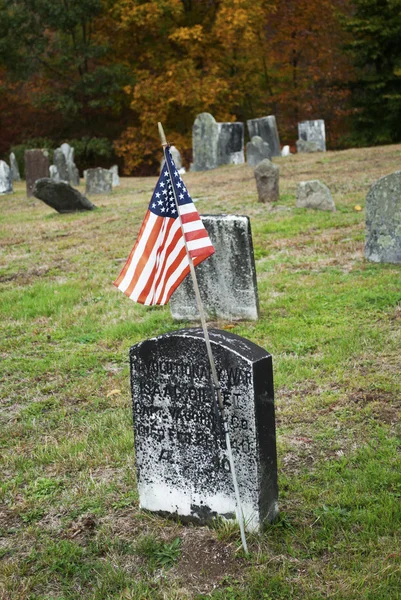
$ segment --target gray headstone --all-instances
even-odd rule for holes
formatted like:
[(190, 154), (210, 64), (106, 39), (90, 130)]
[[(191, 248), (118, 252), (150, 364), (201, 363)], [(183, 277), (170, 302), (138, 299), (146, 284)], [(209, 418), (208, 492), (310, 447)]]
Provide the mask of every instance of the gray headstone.
[(272, 115), (267, 116), (255, 119), (247, 120), (247, 124), (249, 136), (251, 139), (255, 136), (260, 136), (264, 141), (268, 143), (273, 157), (281, 155), (281, 150), (279, 136), (275, 116)]
[(251, 166), (257, 166), (260, 162), (266, 158), (270, 160), (272, 158), (272, 154), (268, 143), (263, 140), (260, 136), (254, 136), (251, 141), (247, 143), (246, 148), (246, 152), (247, 164)]
[(70, 176), (67, 164), (66, 156), (65, 155), (61, 148), (57, 148), (53, 154), (53, 161), (54, 165), (57, 169), (59, 180), (68, 183), (70, 182)]
[(401, 170), (378, 179), (371, 187), (366, 198), (366, 237), (364, 254), (367, 259), (374, 262), (401, 264)]
[(54, 165), (50, 165), (49, 169), (50, 179), (55, 182), (60, 182), (61, 180), (58, 170), (58, 168)]
[(321, 152), (322, 150), (317, 141), (311, 141), (297, 140), (296, 142), (297, 152), (300, 153), (306, 153)]
[(113, 175), (111, 171), (98, 167), (99, 168), (89, 169), (86, 170), (86, 187), (85, 192), (88, 194), (101, 194), (110, 193), (112, 190), (112, 185)]
[[(196, 272), (206, 316), (210, 319), (219, 318), (229, 320), (238, 320), (242, 319), (257, 320), (258, 316), (258, 298), (255, 267), (250, 222), (248, 216), (228, 215), (200, 215), (216, 252), (196, 267)], [(197, 320), (199, 316), (191, 276), (188, 275), (170, 298), (170, 306), (173, 319), (178, 320)]]
[(299, 147), (297, 141), (297, 151), (300, 152), (326, 151), (325, 121), (322, 119), (317, 120), (305, 121), (298, 123), (298, 135), (299, 141), (310, 142), (315, 142), (317, 146), (317, 150), (312, 150), (312, 145), (309, 146), (300, 144)]
[(244, 130), (243, 123), (217, 123), (212, 115), (208, 113), (202, 113), (196, 117), (192, 130), (193, 144), (193, 162), (191, 168), (194, 171), (203, 171), (213, 169), (219, 166), (230, 164), (240, 164), (244, 163)]
[(112, 187), (115, 187), (120, 186), (120, 180), (118, 170), (118, 165), (113, 165), (109, 170), (112, 174)]
[(79, 171), (75, 164), (74, 159), (74, 148), (67, 143), (62, 143), (60, 149), (63, 153), (66, 159), (69, 181), (73, 185), (78, 186), (80, 184)]
[(277, 202), (279, 199), (279, 167), (267, 159), (265, 159), (257, 165), (254, 172), (259, 201), (265, 203)]
[(318, 180), (307, 181), (298, 183), (296, 194), (296, 207), (301, 208), (309, 208), (328, 211), (335, 211), (336, 208), (329, 188)]
[(12, 177), (10, 168), (4, 160), (0, 160), (0, 194), (4, 194), (13, 193)]
[(33, 191), (33, 195), (60, 213), (68, 213), (78, 211), (92, 210), (96, 208), (90, 201), (77, 190), (72, 187), (67, 183), (63, 182), (56, 182), (49, 178), (44, 178), (36, 181)]
[(284, 145), (281, 151), (281, 156), (284, 157), (289, 156), (291, 154), (290, 147), (289, 145)]
[[(176, 331), (137, 344), (130, 349), (131, 381), (135, 436), (135, 455), (140, 507), (164, 515), (178, 516), (181, 520), (205, 523), (218, 516), (228, 519), (235, 518), (236, 503), (224, 437), (220, 427), (220, 419), (215, 408), (210, 381), (210, 371), (202, 330), (195, 328)], [(244, 338), (223, 331), (211, 329), (210, 334), (212, 348), (227, 413), (239, 490), (246, 527), (250, 531), (258, 531), (265, 523), (273, 520), (278, 512), (277, 472), (272, 357), (265, 350)]]
[[(182, 158), (180, 153), (178, 149), (173, 145), (171, 147), (170, 145), (170, 150), (173, 160), (178, 172), (181, 174), (185, 173), (185, 169), (182, 164)], [(160, 168), (160, 172), (161, 172), (164, 166), (165, 162), (164, 156), (161, 161)]]
[(17, 181), (17, 182), (21, 181), (21, 179), (17, 160), (14, 153), (12, 153), (14, 152), (10, 153), (10, 165), (11, 171), (12, 181)]
[(49, 177), (49, 156), (47, 150), (35, 149), (30, 150), (26, 150), (24, 154), (25, 166), (26, 188), (28, 197), (33, 196), (33, 188), (36, 180)]

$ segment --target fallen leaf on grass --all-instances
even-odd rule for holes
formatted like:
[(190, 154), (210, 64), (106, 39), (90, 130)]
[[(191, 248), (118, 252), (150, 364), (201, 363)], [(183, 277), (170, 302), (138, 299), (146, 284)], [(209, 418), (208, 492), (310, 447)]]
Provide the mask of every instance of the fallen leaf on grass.
[(112, 390), (108, 393), (106, 397), (108, 398), (114, 395), (121, 394), (121, 390), (119, 389), (114, 389)]

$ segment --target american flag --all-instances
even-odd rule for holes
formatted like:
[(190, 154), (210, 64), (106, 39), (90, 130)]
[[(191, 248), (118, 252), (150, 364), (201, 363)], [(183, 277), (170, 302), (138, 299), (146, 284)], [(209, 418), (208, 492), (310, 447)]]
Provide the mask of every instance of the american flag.
[[(196, 208), (176, 168), (168, 146), (165, 151), (166, 162), (157, 183), (136, 242), (124, 267), (114, 285), (132, 300), (146, 305), (167, 304), (172, 294), (189, 272), (189, 262), (185, 247), (184, 235), (189, 253), (195, 266), (214, 253), (214, 249)], [(174, 190), (178, 203), (178, 208), (183, 226), (183, 236), (174, 196)]]

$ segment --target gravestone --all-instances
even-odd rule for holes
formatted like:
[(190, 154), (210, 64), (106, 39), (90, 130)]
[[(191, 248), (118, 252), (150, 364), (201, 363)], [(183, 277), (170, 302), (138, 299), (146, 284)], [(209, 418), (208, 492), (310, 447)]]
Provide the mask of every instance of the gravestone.
[(68, 182), (75, 186), (79, 186), (80, 182), (79, 173), (78, 169), (75, 164), (74, 159), (74, 148), (67, 143), (62, 143), (60, 149), (63, 153), (65, 157), (68, 171)]
[(212, 115), (208, 113), (202, 113), (197, 116), (193, 125), (192, 135), (193, 141), (193, 163), (191, 166), (191, 171), (203, 171), (213, 169), (223, 165), (232, 164), (240, 164), (244, 163), (244, 130), (243, 123), (217, 123)]
[(318, 180), (311, 180), (298, 183), (296, 193), (296, 208), (309, 208), (319, 210), (331, 211), (335, 212), (336, 208), (331, 193), (328, 187)]
[(281, 155), (280, 142), (275, 115), (270, 115), (260, 118), (247, 120), (247, 124), (249, 136), (251, 139), (255, 136), (260, 136), (264, 141), (268, 143), (273, 157)]
[(33, 190), (33, 195), (60, 213), (67, 213), (81, 211), (92, 210), (96, 208), (90, 201), (77, 190), (65, 182), (56, 182), (49, 178), (44, 178), (36, 181)]
[[(210, 371), (202, 330), (195, 328), (179, 330), (143, 341), (130, 349), (130, 362), (135, 438), (135, 455), (140, 507), (164, 515), (177, 516), (184, 521), (193, 521), (203, 524), (218, 516), (228, 519), (235, 519), (236, 503), (224, 437), (220, 427), (220, 419), (215, 407), (210, 380)], [(278, 512), (277, 472), (272, 357), (263, 349), (244, 338), (212, 328), (209, 333), (227, 415), (240, 496), (246, 526), (249, 531), (259, 531), (264, 524), (273, 520)]]
[(120, 186), (120, 179), (118, 171), (118, 165), (113, 165), (109, 170), (112, 174), (112, 187), (116, 187)]
[[(182, 158), (180, 153), (178, 149), (177, 149), (174, 145), (170, 146), (170, 152), (171, 152), (174, 163), (179, 174), (184, 174), (186, 171), (182, 164)], [(160, 172), (162, 171), (164, 167), (165, 161), (164, 157), (163, 157), (160, 164)]]
[(260, 136), (254, 136), (251, 141), (247, 143), (246, 148), (246, 152), (247, 164), (251, 166), (255, 166), (259, 164), (262, 160), (266, 158), (270, 160), (272, 157), (271, 151), (268, 143), (263, 140)]
[(254, 173), (255, 177), (258, 195), (258, 199), (260, 202), (267, 203), (277, 202), (279, 199), (279, 167), (275, 165), (268, 159), (264, 159), (255, 169)]
[(10, 165), (12, 181), (17, 181), (17, 182), (21, 181), (21, 180), (18, 163), (14, 153), (10, 153)]
[(61, 180), (57, 167), (54, 165), (50, 165), (49, 169), (50, 179), (55, 182), (60, 182)]
[(379, 179), (372, 185), (367, 195), (366, 202), (366, 234), (364, 254), (367, 259), (374, 262), (401, 264), (401, 171), (397, 171)]
[(88, 194), (101, 194), (110, 193), (112, 190), (112, 184), (113, 176), (112, 172), (104, 168), (98, 167), (99, 168), (87, 169), (86, 172), (86, 180), (85, 178), (86, 185), (85, 192)]
[(281, 151), (281, 156), (284, 157), (291, 155), (290, 146), (288, 145), (284, 145)]
[[(230, 320), (238, 320), (243, 319), (258, 320), (258, 299), (255, 264), (254, 260), (251, 229), (249, 217), (236, 215), (201, 215), (202, 221), (208, 233), (215, 250), (214, 254), (197, 266), (196, 271), (205, 312), (208, 319), (218, 318)], [(199, 316), (191, 276), (188, 275), (174, 293), (171, 298), (170, 305), (172, 317), (176, 320), (197, 320)]]
[(36, 180), (49, 177), (49, 156), (47, 150), (35, 149), (30, 150), (26, 150), (24, 154), (25, 164), (25, 172), (27, 196), (30, 197), (33, 195), (33, 189)]
[(307, 121), (305, 121), (298, 123), (298, 131), (297, 152), (303, 152), (326, 151), (325, 123), (323, 119)]
[(54, 165), (57, 169), (59, 180), (68, 183), (70, 182), (70, 177), (66, 157), (64, 153), (61, 149), (62, 148), (58, 148), (54, 150), (53, 157), (53, 161)]
[(0, 159), (0, 194), (6, 194), (13, 193), (12, 177), (11, 170), (7, 163)]

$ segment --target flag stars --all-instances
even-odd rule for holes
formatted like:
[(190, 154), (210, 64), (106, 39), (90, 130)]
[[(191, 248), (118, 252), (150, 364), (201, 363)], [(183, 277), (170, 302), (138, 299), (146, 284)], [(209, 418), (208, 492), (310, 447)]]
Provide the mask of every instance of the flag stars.
[(162, 180), (160, 183), (160, 187), (163, 187), (164, 189), (165, 184)]
[(167, 169), (164, 173), (164, 176), (167, 177), (168, 177), (168, 173)]

